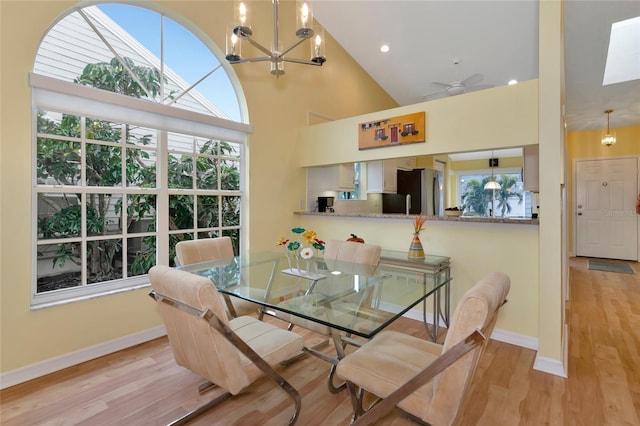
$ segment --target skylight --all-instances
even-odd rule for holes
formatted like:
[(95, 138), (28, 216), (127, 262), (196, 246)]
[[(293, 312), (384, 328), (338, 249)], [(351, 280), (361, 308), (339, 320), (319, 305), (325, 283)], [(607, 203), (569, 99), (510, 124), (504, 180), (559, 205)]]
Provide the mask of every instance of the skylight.
[(617, 22), (612, 24), (611, 33), (608, 52), (603, 81), (603, 85), (618, 83), (638, 79), (640, 79), (640, 16), (635, 18)]

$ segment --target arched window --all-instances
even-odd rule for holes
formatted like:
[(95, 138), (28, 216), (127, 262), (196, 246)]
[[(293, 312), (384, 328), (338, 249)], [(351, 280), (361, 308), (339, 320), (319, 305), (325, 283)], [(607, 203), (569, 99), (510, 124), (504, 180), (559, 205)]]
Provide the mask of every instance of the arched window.
[(213, 53), (191, 32), (162, 14), (135, 6), (120, 4), (105, 4), (77, 9), (57, 22), (41, 41), (30, 80), (34, 96), (34, 221), (37, 231), (34, 236), (37, 252), (33, 259), (36, 279), (33, 285), (33, 306), (39, 306), (146, 285), (146, 272), (156, 263), (173, 264), (175, 244), (181, 240), (230, 235), (239, 251), (243, 189), (242, 175), (244, 140), (251, 127), (243, 123), (237, 95), (226, 73)]

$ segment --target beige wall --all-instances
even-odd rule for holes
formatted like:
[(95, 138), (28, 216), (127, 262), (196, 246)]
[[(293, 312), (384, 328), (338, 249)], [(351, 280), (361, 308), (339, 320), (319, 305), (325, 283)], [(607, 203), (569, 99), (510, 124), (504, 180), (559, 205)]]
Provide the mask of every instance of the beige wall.
[[(62, 1), (1, 1), (0, 6), (1, 77), (0, 146), (0, 251), (1, 331), (0, 373), (10, 371), (154, 327), (161, 323), (144, 290), (129, 292), (32, 312), (28, 304), (32, 277), (31, 208), (31, 109), (27, 73), (31, 70), (37, 47), (48, 26), (75, 3)], [(470, 117), (461, 124), (454, 98), (434, 101), (440, 112), (427, 111), (427, 144), (396, 148), (397, 157), (473, 149), (457, 140), (478, 126), (503, 130), (506, 122), (513, 131), (512, 142), (496, 142), (485, 135), (478, 149), (540, 143), (541, 162), (553, 172), (541, 177), (542, 210), (551, 213), (541, 218), (539, 241), (535, 228), (515, 228), (494, 237), (498, 224), (465, 228), (432, 224), (424, 235), (427, 248), (454, 254), (455, 292), (460, 292), (485, 270), (504, 269), (505, 263), (462, 262), (487, 248), (480, 241), (490, 238), (494, 248), (513, 243), (511, 232), (528, 244), (521, 256), (515, 252), (501, 253), (518, 268), (506, 267), (517, 278), (516, 300), (504, 307), (514, 325), (501, 320), (500, 327), (540, 338), (540, 356), (554, 360), (562, 359), (563, 346), (561, 220), (562, 206), (560, 192), (564, 162), (561, 119), (562, 87), (562, 38), (560, 1), (540, 2), (540, 81), (526, 82), (504, 90), (489, 90), (499, 98), (521, 90), (524, 96), (505, 113)], [(255, 130), (249, 141), (248, 225), (253, 250), (269, 248), (299, 220), (293, 213), (305, 195), (303, 166), (343, 161), (354, 156), (353, 148), (344, 148), (346, 143), (355, 140), (356, 126), (349, 126), (346, 134), (353, 132), (346, 140), (331, 139), (341, 133), (326, 132), (326, 143), (340, 144), (340, 148), (310, 153), (296, 130), (304, 127), (307, 110), (339, 119), (386, 110), (397, 106), (331, 38), (327, 47), (328, 62), (322, 69), (287, 64), (287, 74), (278, 80), (270, 76), (263, 64), (244, 64), (233, 69), (243, 90), (251, 124)], [(157, 4), (171, 17), (201, 34), (206, 42), (224, 46), (223, 31), (232, 14), (231, 1), (163, 1)], [(392, 248), (405, 249), (406, 223), (383, 227), (358, 222), (367, 239)], [(306, 218), (303, 225), (314, 228), (323, 236), (339, 238), (354, 231), (356, 223), (317, 223)], [(262, 22), (265, 35), (271, 32), (269, 2), (264, 2), (262, 11), (255, 14), (254, 26)], [(469, 102), (481, 104), (484, 91), (465, 95)], [(383, 149), (361, 154), (362, 160), (374, 159)], [(459, 133), (448, 134), (443, 127), (457, 127)], [(474, 237), (469, 249), (465, 248), (465, 236)], [(519, 309), (527, 313), (525, 321), (516, 316)], [(283, 1), (282, 14), (292, 5)], [(281, 35), (292, 29), (281, 24)], [(403, 115), (406, 107), (395, 112)]]
[[(343, 120), (316, 125), (300, 130), (300, 164), (305, 167), (350, 162), (402, 157), (516, 147), (538, 143), (538, 80), (531, 80), (512, 86), (505, 86), (470, 93), (460, 96), (441, 99), (348, 118)], [(358, 151), (358, 139), (357, 130), (360, 123), (408, 114), (425, 110), (426, 116), (426, 142)]]
[[(0, 6), (1, 75), (0, 148), (0, 199), (2, 207), (0, 221), (0, 289), (1, 333), (0, 372), (4, 373), (159, 326), (160, 320), (146, 290), (127, 292), (35, 311), (30, 311), (30, 290), (32, 277), (32, 239), (31, 156), (31, 106), (27, 75), (32, 68), (37, 47), (49, 26), (76, 3), (62, 1), (1, 1)], [(246, 225), (251, 237), (252, 250), (271, 248), (280, 231), (288, 229), (297, 219), (292, 214), (305, 195), (304, 170), (300, 168), (296, 129), (306, 125), (306, 111), (341, 118), (394, 107), (396, 103), (330, 38), (327, 45), (328, 60), (323, 68), (287, 64), (287, 74), (277, 80), (268, 73), (268, 64), (244, 64), (233, 68), (244, 95), (254, 133), (250, 136)], [(233, 14), (231, 1), (163, 1), (159, 3), (141, 2), (144, 6), (160, 8), (173, 18), (201, 36), (207, 44), (217, 43), (224, 54), (224, 31)], [(254, 32), (262, 31), (268, 39), (272, 31), (270, 2), (260, 2), (254, 16)], [(283, 20), (280, 29), (281, 39), (293, 32), (294, 23)], [(293, 14), (291, 1), (281, 3), (281, 15)]]
[(568, 133), (567, 140), (567, 150), (568, 154), (567, 171), (567, 191), (570, 201), (568, 205), (569, 233), (568, 243), (570, 252), (574, 254), (574, 248), (573, 244), (575, 239), (574, 220), (574, 203), (570, 200), (574, 200), (574, 168), (576, 160), (585, 159), (598, 159), (618, 157), (640, 156), (640, 126), (631, 126), (627, 127), (616, 128), (617, 143), (609, 147), (603, 146), (600, 142), (601, 136), (604, 129), (590, 131), (572, 132)]
[[(443, 102), (433, 101), (345, 119), (303, 129), (301, 133), (301, 164), (314, 165), (367, 160), (372, 158), (419, 155), (427, 162), (437, 154), (446, 152), (474, 151), (513, 146), (513, 141), (526, 144), (536, 143), (538, 128), (538, 82), (534, 80), (514, 86), (501, 87), (447, 99)], [(452, 257), (452, 274), (454, 278), (451, 306), (455, 307), (462, 294), (490, 270), (506, 271), (513, 281), (509, 297), (510, 307), (501, 313), (499, 329), (536, 341), (540, 336), (538, 323), (539, 297), (538, 226), (465, 223), (430, 221), (421, 235), (423, 245), (428, 253)], [(385, 248), (407, 251), (411, 236), (411, 220), (387, 220), (340, 218), (321, 218), (302, 215), (299, 224), (318, 233), (322, 239), (345, 239), (352, 233)], [(406, 114), (417, 110), (425, 110), (427, 114), (427, 142), (361, 151), (357, 150), (357, 133), (358, 123)], [(488, 169), (486, 160), (447, 162), (447, 170)], [(508, 159), (501, 162), (501, 167), (522, 167), (522, 158)], [(494, 132), (498, 125), (493, 114), (510, 116), (502, 123), (500, 132)], [(471, 122), (470, 126), (461, 126), (450, 119), (453, 114), (459, 122)]]
[(564, 206), (562, 196), (565, 169), (563, 112), (564, 96), (564, 84), (563, 7), (561, 1), (541, 1), (539, 11), (539, 77), (540, 83), (538, 91), (539, 105), (538, 117), (539, 121), (538, 141), (539, 145), (540, 170), (544, 170), (539, 179), (539, 203), (541, 210), (539, 240), (539, 296), (540, 302), (538, 315), (540, 333), (538, 357), (534, 366), (541, 367), (537, 362), (555, 364), (561, 374), (567, 374), (567, 338), (564, 313), (565, 309), (563, 280), (566, 276), (567, 260), (566, 253), (563, 249), (563, 235), (567, 232), (563, 225)]
[[(518, 256), (518, 265), (526, 269), (537, 268), (538, 273), (533, 281), (515, 282), (516, 286), (532, 284), (538, 297), (518, 302), (536, 304), (533, 311), (526, 311), (530, 316), (524, 317), (518, 312), (507, 318), (507, 327), (517, 327), (518, 322), (536, 321), (539, 346), (535, 367), (561, 375), (567, 372), (567, 335), (565, 331), (564, 302), (567, 272), (567, 253), (563, 238), (567, 232), (565, 224), (566, 211), (563, 196), (566, 168), (563, 107), (564, 101), (564, 75), (563, 16), (562, 3), (558, 1), (544, 1), (540, 3), (539, 38), (539, 79), (509, 86), (373, 113), (307, 128), (301, 132), (301, 150), (300, 165), (307, 166), (441, 153), (493, 149), (534, 144), (539, 144), (541, 166), (539, 204), (544, 213), (541, 217), (537, 237), (538, 256), (526, 255)], [(427, 139), (425, 143), (357, 151), (357, 124), (418, 111), (426, 111)], [(431, 245), (434, 252), (469, 261), (460, 255), (463, 251), (459, 246)], [(510, 255), (505, 248), (491, 254), (497, 258)], [(480, 251), (474, 252), (474, 256), (486, 255), (478, 241), (472, 241)], [(469, 244), (468, 237), (457, 239), (457, 244)], [(503, 232), (494, 224), (495, 235)], [(385, 248), (394, 242), (385, 239)]]
[[(538, 227), (533, 225), (518, 225), (432, 221), (426, 221), (425, 230), (419, 235), (426, 253), (451, 257), (451, 271), (453, 279), (451, 286), (451, 306), (453, 310), (462, 294), (484, 275), (492, 271), (504, 271), (510, 276), (512, 283), (507, 305), (502, 309), (496, 328), (536, 340), (539, 335), (537, 311), (539, 306), (538, 291)], [(345, 240), (353, 233), (364, 239), (367, 243), (378, 244), (387, 249), (403, 251), (408, 251), (413, 231), (412, 219), (375, 219), (302, 216), (299, 225), (317, 232), (321, 239), (326, 240), (334, 239)]]

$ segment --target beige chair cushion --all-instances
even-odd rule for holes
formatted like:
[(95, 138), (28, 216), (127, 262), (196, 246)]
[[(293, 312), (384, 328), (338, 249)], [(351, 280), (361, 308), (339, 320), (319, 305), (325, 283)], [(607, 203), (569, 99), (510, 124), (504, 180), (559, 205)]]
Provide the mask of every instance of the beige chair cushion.
[[(463, 339), (476, 329), (484, 330), (488, 338), (493, 329), (497, 310), (506, 297), (511, 282), (505, 273), (489, 273), (464, 294), (457, 306), (444, 342), (442, 346), (415, 337), (392, 331), (383, 331), (356, 351), (343, 359), (338, 365), (336, 372), (339, 377), (381, 397), (387, 396), (434, 361), (439, 355)], [(398, 406), (402, 409), (433, 425), (447, 425), (453, 423), (466, 393), (483, 347), (466, 354), (434, 379), (402, 401)]]
[[(259, 376), (260, 372), (240, 351), (215, 329), (202, 319), (182, 311), (165, 303), (159, 303), (159, 308), (163, 318), (175, 360), (178, 364), (191, 370), (233, 394), (237, 394)], [(240, 336), (250, 347), (271, 364), (276, 364), (292, 357), (302, 350), (303, 340), (299, 335), (260, 321), (251, 317), (241, 317), (227, 321), (224, 301), (208, 278), (159, 265), (150, 269), (149, 274), (152, 287), (157, 293), (171, 298), (203, 311), (209, 309), (224, 323)]]
[[(295, 333), (296, 338), (291, 337), (292, 332), (287, 331), (249, 316), (242, 316), (233, 319), (229, 322), (230, 328), (269, 364), (274, 365), (291, 358), (301, 352), (303, 344), (302, 338)], [(244, 354), (240, 354), (241, 360), (251, 381), (258, 377), (263, 373)]]
[[(181, 241), (176, 244), (176, 256), (177, 260), (180, 265), (188, 265), (212, 260), (225, 259), (232, 259), (234, 255), (233, 245), (230, 237), (226, 236), (222, 237)], [(255, 314), (260, 311), (260, 306), (256, 304), (237, 297), (231, 297), (231, 301), (237, 316)], [(252, 289), (255, 294), (256, 298), (264, 298), (264, 291), (260, 294), (258, 289)]]

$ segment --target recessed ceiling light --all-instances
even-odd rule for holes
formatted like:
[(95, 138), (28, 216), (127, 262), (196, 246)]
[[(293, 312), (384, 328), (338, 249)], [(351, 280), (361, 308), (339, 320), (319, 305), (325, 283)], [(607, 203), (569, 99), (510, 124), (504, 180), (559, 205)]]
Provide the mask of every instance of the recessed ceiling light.
[(389, 45), (385, 44), (380, 47), (380, 51), (384, 53), (387, 53), (390, 49)]
[(514, 79), (513, 79), (509, 81), (508, 84), (509, 85), (514, 85), (518, 83), (518, 81)]

